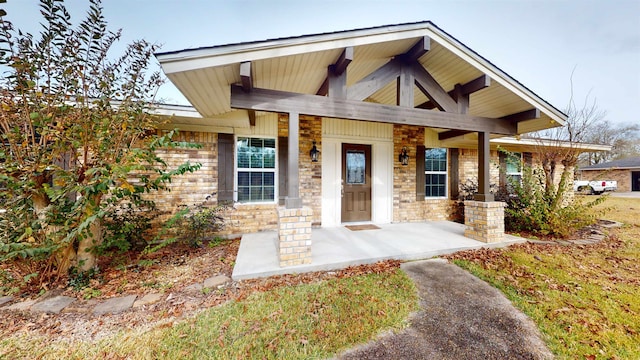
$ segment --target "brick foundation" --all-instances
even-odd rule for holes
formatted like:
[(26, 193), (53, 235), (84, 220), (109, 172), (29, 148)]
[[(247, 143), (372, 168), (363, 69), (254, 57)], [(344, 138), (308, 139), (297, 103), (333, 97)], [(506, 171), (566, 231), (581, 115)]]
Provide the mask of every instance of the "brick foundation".
[(296, 265), (309, 264), (312, 262), (311, 251), (311, 229), (313, 218), (313, 210), (307, 206), (300, 209), (287, 209), (281, 206), (278, 210), (278, 245), (279, 263), (280, 267), (294, 266)]
[(465, 201), (465, 225), (467, 225), (464, 234), (467, 237), (487, 243), (499, 242), (504, 240), (504, 208), (506, 204), (502, 202), (493, 202)]

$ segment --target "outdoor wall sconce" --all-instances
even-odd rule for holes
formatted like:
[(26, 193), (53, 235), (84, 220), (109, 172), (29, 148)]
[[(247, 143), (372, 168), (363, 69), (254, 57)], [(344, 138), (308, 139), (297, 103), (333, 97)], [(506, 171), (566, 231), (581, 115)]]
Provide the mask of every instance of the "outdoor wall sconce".
[(309, 153), (311, 158), (311, 161), (314, 162), (318, 162), (318, 159), (320, 152), (317, 148), (316, 146), (316, 142), (314, 139), (313, 144), (313, 145)]
[(399, 162), (404, 166), (408, 165), (409, 159), (408, 151), (407, 150), (407, 146), (403, 147), (401, 152), (399, 155)]

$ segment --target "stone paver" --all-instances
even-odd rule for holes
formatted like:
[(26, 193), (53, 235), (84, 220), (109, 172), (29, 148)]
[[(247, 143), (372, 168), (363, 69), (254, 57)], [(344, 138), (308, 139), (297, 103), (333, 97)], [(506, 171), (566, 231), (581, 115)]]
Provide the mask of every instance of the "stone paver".
[(66, 307), (75, 301), (76, 299), (71, 297), (63, 296), (55, 296), (42, 301), (35, 304), (31, 307), (31, 311), (37, 312), (41, 312), (53, 314), (58, 314)]
[(184, 288), (184, 291), (189, 292), (201, 292), (203, 288), (203, 284), (201, 283), (195, 283), (193, 284), (188, 286)]
[(88, 314), (92, 312), (94, 307), (100, 302), (95, 299), (91, 299), (87, 301), (75, 302), (64, 308), (63, 311), (65, 313), (75, 313)]
[(218, 276), (211, 277), (205, 280), (204, 283), (204, 288), (217, 288), (231, 280), (230, 278), (224, 275), (216, 275)]
[(30, 309), (32, 305), (36, 303), (36, 300), (27, 300), (25, 301), (19, 302), (6, 307), (6, 309), (11, 310), (23, 311), (28, 310)]
[(152, 294), (147, 294), (140, 299), (135, 301), (133, 305), (134, 308), (145, 306), (157, 303), (158, 302), (164, 297), (164, 294), (158, 293), (150, 293)]
[(0, 297), (0, 306), (2, 306), (7, 303), (8, 303), (14, 300), (13, 296), (2, 296), (4, 297)]
[(121, 297), (109, 299), (99, 304), (94, 308), (93, 312), (95, 315), (112, 314), (117, 314), (125, 311), (131, 308), (137, 296), (135, 295), (131, 295), (129, 296)]

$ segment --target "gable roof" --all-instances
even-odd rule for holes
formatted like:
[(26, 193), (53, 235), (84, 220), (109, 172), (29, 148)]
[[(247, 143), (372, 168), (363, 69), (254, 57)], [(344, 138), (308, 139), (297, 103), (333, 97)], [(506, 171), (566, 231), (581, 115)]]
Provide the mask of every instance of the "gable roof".
[[(567, 117), (559, 110), (541, 98), (493, 64), (429, 21), (425, 21), (327, 33), (230, 44), (160, 53), (155, 54), (164, 72), (203, 117), (203, 123), (215, 124), (218, 119), (236, 119), (234, 127), (249, 127), (249, 121), (245, 110), (233, 110), (230, 105), (230, 86), (241, 82), (240, 63), (251, 61), (252, 75), (255, 87), (306, 94), (316, 94), (326, 77), (328, 66), (334, 63), (346, 47), (354, 47), (353, 60), (347, 68), (347, 86), (354, 84), (395, 57), (408, 51), (418, 41), (426, 36), (430, 39), (430, 50), (417, 60), (446, 91), (453, 89), (454, 85), (466, 83), (484, 74), (492, 79), (491, 85), (470, 95), (469, 114), (491, 118), (498, 118), (535, 108), (541, 110), (539, 118), (518, 123), (518, 134), (564, 125)], [(365, 100), (381, 104), (396, 105), (396, 84), (391, 82)], [(420, 91), (414, 91), (414, 104), (420, 104), (430, 100)], [(228, 114), (240, 112), (245, 116)]]
[(582, 167), (581, 166), (580, 170), (599, 170), (622, 169), (631, 169), (640, 168), (640, 157), (633, 157), (629, 158), (603, 163)]

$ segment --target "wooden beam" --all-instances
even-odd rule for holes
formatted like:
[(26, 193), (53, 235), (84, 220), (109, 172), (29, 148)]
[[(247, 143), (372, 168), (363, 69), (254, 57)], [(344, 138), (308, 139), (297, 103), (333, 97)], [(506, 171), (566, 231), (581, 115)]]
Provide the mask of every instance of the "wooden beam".
[(322, 84), (316, 93), (316, 95), (325, 96), (328, 94), (329, 82), (328, 78), (325, 78)]
[(339, 75), (335, 70), (335, 66), (331, 65), (328, 69), (328, 73), (327, 77), (328, 85), (327, 95), (330, 97), (341, 98), (346, 98), (346, 94), (347, 90), (346, 81), (347, 73), (343, 72)]
[(403, 61), (407, 63), (411, 63), (415, 62), (422, 56), (427, 53), (430, 49), (430, 38), (427, 36), (422, 37), (412, 48), (405, 53), (399, 56)]
[(497, 134), (510, 135), (515, 135), (517, 129), (516, 125), (506, 120), (481, 117), (463, 114), (450, 113), (364, 102), (346, 99), (342, 99), (256, 88), (250, 93), (245, 93), (240, 86), (231, 85), (231, 107), (237, 109), (249, 109), (258, 111), (279, 112), (288, 113), (292, 111), (314, 116), (359, 120), (387, 123), (414, 125), (446, 129), (477, 131), (484, 131)]
[(535, 108), (502, 117), (501, 119), (509, 121), (513, 123), (517, 123), (522, 121), (536, 119), (540, 118), (540, 110), (536, 108)]
[(299, 125), (299, 114), (296, 112), (289, 112), (288, 117), (288, 166), (287, 170), (288, 184), (288, 194), (285, 200), (285, 206), (287, 209), (302, 208), (302, 202), (299, 193), (299, 136), (300, 132)]
[(400, 76), (397, 79), (397, 100), (396, 104), (399, 106), (414, 108), (414, 77), (411, 71), (411, 69), (405, 66), (401, 68)]
[(494, 196), (490, 191), (490, 134), (486, 132), (478, 132), (478, 193), (473, 196), (475, 201), (490, 202), (494, 201)]
[(396, 79), (400, 74), (400, 70), (403, 65), (401, 61), (395, 59), (390, 61), (348, 88), (347, 91), (347, 98), (351, 100), (364, 100), (385, 86), (390, 82)]
[(483, 89), (491, 85), (491, 78), (484, 74), (479, 77), (466, 83), (461, 85), (462, 89), (462, 95), (469, 95), (473, 93)]
[[(469, 95), (475, 92), (490, 86), (491, 80), (489, 76), (485, 75), (481, 75), (481, 76), (462, 85), (462, 95)], [(431, 101), (427, 101), (417, 106), (418, 108), (427, 109), (433, 109), (437, 106)], [(455, 92), (455, 88), (447, 92), (453, 99)]]
[[(354, 50), (353, 47), (346, 47), (341, 54), (334, 64), (330, 65), (329, 68), (336, 76), (342, 75), (346, 70), (349, 65), (353, 59), (353, 54)], [(329, 76), (327, 76), (320, 87), (316, 93), (316, 95), (327, 96), (329, 89)]]
[(461, 114), (466, 114), (468, 113), (470, 98), (468, 94), (464, 94), (462, 89), (462, 85), (458, 84), (456, 84), (453, 91), (453, 95), (452, 97), (456, 102), (458, 106), (458, 110), (457, 112)]
[[(514, 124), (518, 122), (532, 119), (536, 119), (540, 117), (540, 111), (537, 109), (532, 109), (521, 112), (505, 116), (499, 119), (508, 121)], [(456, 137), (465, 135), (473, 131), (455, 130), (450, 130), (438, 134), (439, 140), (445, 140)]]
[(249, 62), (242, 62), (240, 65), (240, 75), (241, 79), (242, 87), (245, 92), (250, 92), (253, 88), (253, 81), (251, 73), (251, 62), (247, 61)]
[(456, 137), (465, 135), (466, 134), (471, 133), (474, 131), (462, 130), (451, 130), (443, 132), (442, 132), (438, 134), (439, 141), (440, 140), (445, 140)]
[(334, 68), (335, 75), (342, 75), (346, 70), (349, 64), (352, 62), (353, 58), (354, 48), (352, 47), (346, 47), (341, 54), (337, 61), (333, 64)]
[(256, 122), (256, 114), (255, 110), (248, 110), (248, 116), (249, 118), (250, 126), (255, 126)]
[(411, 65), (415, 78), (415, 82), (419, 89), (434, 102), (440, 111), (453, 112), (457, 112), (458, 108), (457, 104), (451, 97), (437, 82), (422, 65), (417, 62)]

